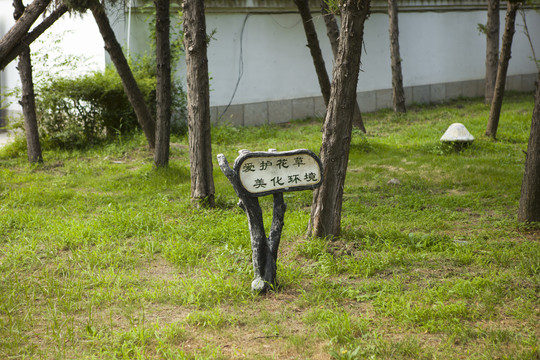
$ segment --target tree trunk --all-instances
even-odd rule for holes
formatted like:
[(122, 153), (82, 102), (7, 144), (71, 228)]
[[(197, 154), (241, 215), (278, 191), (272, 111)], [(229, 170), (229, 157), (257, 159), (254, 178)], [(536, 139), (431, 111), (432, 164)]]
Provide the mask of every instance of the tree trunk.
[(59, 18), (65, 13), (67, 12), (68, 8), (65, 4), (61, 4), (46, 18), (30, 32), (23, 36), (22, 40), (17, 43), (5, 56), (0, 59), (0, 70), (2, 70), (12, 61), (28, 46), (34, 41), (46, 30)]
[(157, 167), (164, 167), (168, 165), (169, 159), (170, 135), (171, 101), (171, 58), (169, 34), (170, 32), (170, 19), (169, 0), (155, 0), (156, 12), (156, 54), (157, 70), (156, 75), (157, 79), (156, 100), (157, 111), (156, 116), (156, 147), (154, 155), (154, 165)]
[[(340, 32), (337, 23), (335, 16), (330, 11), (327, 4), (326, 0), (321, 0), (321, 12), (323, 16), (325, 23), (327, 31), (327, 35), (329, 39), (333, 53), (334, 59), (337, 59)], [(362, 116), (358, 102), (355, 102), (355, 107), (353, 119), (353, 126), (358, 127), (362, 132), (367, 133), (363, 122)], [(361, 51), (361, 48), (358, 50)]]
[(331, 85), (325, 65), (324, 59), (320, 48), (318, 39), (309, 6), (309, 0), (294, 0), (295, 3), (300, 13), (302, 20), (307, 40), (307, 45), (310, 50), (321, 91), (326, 106), (327, 106), (330, 98), (330, 93)]
[(24, 124), (25, 132), (27, 143), (28, 159), (30, 163), (42, 163), (43, 159), (39, 137), (38, 127), (35, 106), (35, 97), (33, 89), (32, 70), (30, 55), (30, 49), (28, 48), (22, 52), (19, 56), (18, 68), (21, 80), (22, 90), (22, 98), (20, 102), (23, 110)]
[(508, 66), (511, 56), (511, 49), (513, 37), (515, 30), (515, 23), (516, 13), (521, 3), (507, 1), (507, 8), (504, 32), (499, 64), (498, 65), (497, 77), (487, 127), (485, 135), (490, 137), (496, 140), (496, 135), (501, 111)]
[(341, 8), (342, 26), (338, 54), (334, 68), (331, 96), (323, 129), (323, 138), (320, 156), (323, 166), (323, 184), (314, 191), (314, 195), (308, 235), (321, 237), (330, 236), (338, 236), (340, 232), (341, 213), (343, 192), (348, 160), (352, 129), (352, 121), (354, 113), (360, 58), (363, 39), (364, 22), (369, 12), (370, 0), (345, 0)]
[(393, 111), (399, 113), (406, 113), (405, 96), (403, 86), (401, 60), (399, 48), (399, 37), (398, 14), (398, 9), (397, 0), (388, 0), (390, 35), (391, 64), (392, 76), (393, 104)]
[(320, 0), (321, 8), (321, 13), (323, 17), (327, 31), (327, 36), (329, 39), (333, 54), (334, 59), (338, 58), (337, 57), (339, 44), (339, 36), (340, 34), (338, 25), (334, 15), (330, 11), (328, 5), (327, 0)]
[(214, 189), (211, 142), (211, 129), (209, 103), (209, 85), (207, 51), (207, 41), (204, 0), (184, 0), (183, 4), (184, 28), (184, 40), (186, 67), (188, 124), (191, 178), (191, 196), (193, 201), (200, 206), (214, 207)]
[(3, 63), (5, 59), (12, 49), (16, 47), (21, 41), (38, 17), (45, 11), (51, 0), (35, 0), (30, 4), (29, 4), (16, 22), (4, 36), (0, 40), (0, 63)]
[(134, 110), (140, 125), (146, 137), (151, 149), (155, 149), (155, 123), (135, 79), (127, 61), (124, 55), (121, 47), (117, 40), (104, 9), (103, 5), (97, 0), (92, 0), (90, 7), (91, 10), (105, 44), (105, 48), (109, 55), (122, 81), (125, 92)]
[(500, 0), (488, 0), (487, 20), (486, 31), (486, 58), (485, 65), (486, 63), (485, 86), (485, 104), (491, 104), (493, 97), (497, 75), (499, 48), (499, 33), (500, 23), (499, 19), (500, 5)]
[[(18, 69), (21, 80), (22, 96), (20, 103), (23, 109), (24, 125), (27, 144), (28, 159), (30, 163), (42, 163), (43, 159), (39, 137), (38, 127), (35, 106), (35, 99), (32, 75), (31, 57), (30, 52), (30, 48), (27, 44), (24, 50), (20, 53), (19, 58)], [(12, 3), (15, 8), (14, 14), (15, 20), (19, 19), (25, 10), (22, 0), (16, 0)]]
[(536, 222), (540, 221), (540, 74), (539, 72), (537, 81), (535, 99), (535, 104), (532, 117), (530, 137), (529, 140), (525, 168), (521, 190), (521, 194), (518, 212), (518, 221), (531, 222)]

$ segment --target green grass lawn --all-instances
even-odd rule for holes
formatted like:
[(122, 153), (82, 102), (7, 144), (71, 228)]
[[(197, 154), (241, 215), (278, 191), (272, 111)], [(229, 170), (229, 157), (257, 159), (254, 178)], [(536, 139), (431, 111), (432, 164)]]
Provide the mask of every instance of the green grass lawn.
[[(190, 185), (187, 138), (173, 138), (170, 168), (156, 171), (142, 135), (119, 139), (113, 143), (82, 151), (44, 151), (45, 165), (28, 165), (22, 140), (0, 150), (0, 359), (399, 359), (540, 359), (540, 226), (519, 224), (516, 218), (533, 105), (532, 94), (512, 94), (504, 102), (497, 142), (483, 137), (489, 110), (480, 100), (463, 100), (435, 107), (412, 107), (406, 115), (397, 116), (387, 111), (363, 115), (368, 134), (354, 130), (343, 204), (342, 236), (334, 241), (305, 238), (312, 195), (310, 191), (286, 193), (287, 210), (278, 261), (279, 290), (263, 296), (252, 295), (250, 288), (253, 274), (247, 220), (230, 185), (214, 160), (217, 209), (199, 210), (190, 206)], [(321, 118), (255, 128), (213, 127), (213, 157), (222, 152), (232, 164), (239, 149), (261, 150), (306, 148), (318, 153), (321, 139)], [(445, 148), (438, 141), (448, 126), (456, 121), (464, 124), (477, 140), (459, 153)], [(260, 199), (268, 227), (271, 221), (272, 197)], [(397, 178), (398, 186), (388, 182)]]

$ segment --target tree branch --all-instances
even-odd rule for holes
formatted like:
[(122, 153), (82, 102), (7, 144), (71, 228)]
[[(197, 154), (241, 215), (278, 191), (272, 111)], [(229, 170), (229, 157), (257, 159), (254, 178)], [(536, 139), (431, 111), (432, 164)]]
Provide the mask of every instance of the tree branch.
[(0, 62), (3, 62), (9, 52), (20, 43), (23, 38), (36, 20), (45, 10), (49, 4), (51, 0), (35, 0), (27, 6), (24, 12), (21, 16), (6, 34), (0, 40)]
[(0, 70), (2, 70), (22, 52), (26, 46), (28, 46), (40, 36), (57, 20), (64, 14), (68, 11), (68, 7), (64, 4), (61, 4), (46, 18), (30, 32), (23, 36), (21, 40), (4, 56), (6, 57), (1, 57), (0, 62)]

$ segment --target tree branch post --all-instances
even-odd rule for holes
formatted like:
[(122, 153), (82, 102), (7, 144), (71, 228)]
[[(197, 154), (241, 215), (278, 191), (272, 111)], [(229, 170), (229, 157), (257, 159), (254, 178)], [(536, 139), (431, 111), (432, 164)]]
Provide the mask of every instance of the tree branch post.
[(250, 231), (254, 277), (251, 286), (253, 292), (260, 293), (264, 293), (271, 289), (275, 289), (277, 284), (276, 279), (277, 265), (276, 267), (278, 249), (284, 221), (284, 216), (286, 208), (282, 193), (274, 194), (273, 218), (269, 237), (266, 237), (266, 233), (264, 228), (262, 211), (257, 197), (250, 194), (243, 188), (238, 174), (235, 170), (231, 169), (226, 158), (223, 154), (219, 154), (217, 157), (220, 168), (224, 174), (228, 179), (240, 200), (238, 205), (246, 214)]
[[(284, 217), (287, 207), (284, 201), (283, 192), (306, 190), (312, 190), (320, 186), (322, 182), (322, 162), (311, 150), (301, 149), (279, 152), (271, 148), (268, 152), (251, 152), (247, 150), (240, 150), (232, 169), (229, 165), (224, 155), (220, 153), (217, 157), (220, 168), (231, 184), (240, 200), (239, 205), (247, 215), (251, 241), (254, 278), (251, 286), (253, 292), (262, 293), (276, 288), (277, 255), (284, 223)], [(273, 195), (273, 217), (268, 238), (264, 227), (262, 210), (259, 204), (258, 196)]]

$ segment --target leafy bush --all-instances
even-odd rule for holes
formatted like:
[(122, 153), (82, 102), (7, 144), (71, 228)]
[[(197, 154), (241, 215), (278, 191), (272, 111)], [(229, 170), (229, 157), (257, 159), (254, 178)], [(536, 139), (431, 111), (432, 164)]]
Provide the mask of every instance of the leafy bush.
[[(76, 78), (64, 77), (51, 77), (37, 86), (36, 91), (36, 106), (40, 133), (45, 143), (56, 147), (67, 148), (78, 148), (101, 142), (117, 135), (129, 133), (138, 128), (137, 118), (124, 92), (121, 80), (115, 69), (108, 66), (103, 73), (98, 71)], [(151, 113), (156, 114), (156, 78), (152, 60), (142, 58), (132, 65), (132, 70)], [(185, 132), (186, 126), (185, 96), (180, 85), (176, 84), (173, 87), (173, 104), (171, 126), (173, 133), (180, 133)]]

